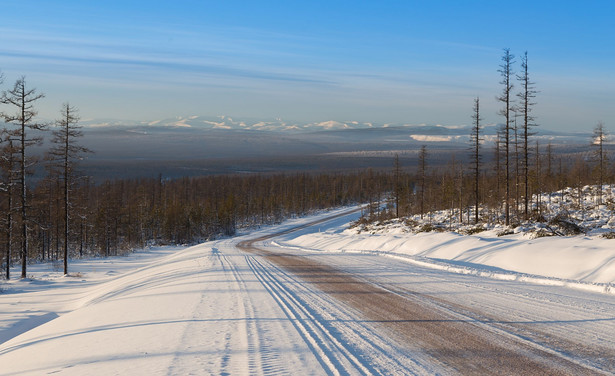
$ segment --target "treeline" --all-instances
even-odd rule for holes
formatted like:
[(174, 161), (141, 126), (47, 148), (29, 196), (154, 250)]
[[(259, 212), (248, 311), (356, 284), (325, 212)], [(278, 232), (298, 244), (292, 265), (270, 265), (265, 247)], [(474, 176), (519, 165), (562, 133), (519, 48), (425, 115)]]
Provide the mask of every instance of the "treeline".
[[(494, 160), (483, 164), (477, 181), (471, 164), (459, 162), (453, 155), (446, 166), (429, 166), (429, 148), (424, 148), (419, 151), (421, 155), (417, 166), (400, 166), (398, 161), (394, 159), (388, 180), (392, 187), (386, 208), (377, 212), (375, 204), (373, 210), (365, 212), (363, 221), (373, 221), (419, 215), (426, 221), (430, 220), (430, 213), (441, 210), (449, 210), (451, 221), (463, 224), (498, 223), (506, 225), (506, 205), (505, 176), (502, 166)], [(574, 187), (577, 194), (573, 205), (582, 210), (584, 200), (582, 188), (588, 185), (595, 186), (592, 199), (593, 205), (607, 204), (615, 210), (615, 202), (606, 202), (603, 197), (603, 189), (610, 189), (605, 185), (615, 183), (615, 165), (606, 162), (607, 158), (606, 150), (600, 144), (588, 139), (588, 149), (595, 149), (584, 153), (573, 155), (557, 153), (551, 145), (534, 144), (530, 151), (533, 157), (528, 166), (527, 195), (521, 165), (513, 162), (518, 158), (512, 153), (513, 161), (509, 177), (512, 181), (509, 193), (510, 197), (508, 213), (509, 221), (508, 225), (515, 226), (527, 220), (534, 221), (544, 221), (549, 212), (547, 202), (542, 201), (541, 194)], [(497, 147), (493, 144), (484, 146), (487, 152), (495, 153)], [(528, 204), (528, 215), (525, 214), (526, 200)]]
[[(162, 178), (108, 181), (102, 184), (94, 185), (82, 178), (72, 189), (68, 235), (68, 257), (99, 256), (105, 257), (124, 253), (153, 244), (190, 244), (221, 236), (234, 235), (238, 228), (277, 223), (286, 218), (303, 215), (321, 209), (383, 199), (389, 174), (366, 171), (344, 174), (245, 175), (197, 177), (168, 180)], [(31, 225), (28, 232), (29, 260), (62, 260), (64, 245), (64, 210), (61, 180), (45, 179), (28, 193), (31, 204), (28, 211)], [(0, 234), (0, 240), (5, 248), (5, 262), (18, 262), (21, 254), (9, 250), (18, 248), (22, 241), (19, 230), (8, 233), (6, 228)], [(8, 202), (6, 192), (0, 202), (0, 210), (6, 213)]]

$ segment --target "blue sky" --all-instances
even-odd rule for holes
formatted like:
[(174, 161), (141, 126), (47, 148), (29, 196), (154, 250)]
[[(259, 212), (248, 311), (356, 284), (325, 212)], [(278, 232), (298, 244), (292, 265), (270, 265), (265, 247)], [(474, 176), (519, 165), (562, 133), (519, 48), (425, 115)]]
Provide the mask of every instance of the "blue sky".
[(615, 123), (615, 98), (614, 1), (517, 1), (506, 4), (495, 1), (179, 1), (54, 1), (4, 0), (0, 2), (0, 68), (7, 77), (2, 89), (7, 89), (18, 76), (25, 75), (29, 83), (47, 95), (39, 104), (40, 116), (54, 118), (65, 100), (80, 108), (82, 118), (112, 118), (142, 120), (195, 115), (230, 115), (238, 117), (275, 118), (302, 121), (348, 120), (456, 125), (470, 123), (473, 98), (480, 95), (486, 124), (498, 122), (496, 95), (500, 92), (498, 69), (503, 48), (508, 47), (518, 58), (527, 49), (531, 76), (539, 92), (535, 112), (539, 124), (550, 129), (574, 130), (591, 129), (600, 120), (608, 127)]

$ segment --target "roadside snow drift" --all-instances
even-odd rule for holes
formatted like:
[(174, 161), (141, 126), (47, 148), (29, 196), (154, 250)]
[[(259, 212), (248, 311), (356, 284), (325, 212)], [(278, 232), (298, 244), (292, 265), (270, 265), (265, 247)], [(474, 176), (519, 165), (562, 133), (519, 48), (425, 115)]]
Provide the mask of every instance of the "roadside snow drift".
[(439, 232), (415, 233), (401, 232), (398, 227), (385, 228), (376, 233), (357, 233), (357, 229), (348, 229), (349, 223), (340, 223), (324, 232), (309, 233), (305, 234), (295, 233), (280, 237), (276, 244), (291, 247), (298, 247), (314, 251), (335, 252), (366, 252), (377, 253), (387, 256), (400, 256), (404, 261), (417, 262), (455, 272), (474, 273), (504, 279), (523, 279), (538, 283), (558, 284), (604, 292), (615, 293), (615, 245), (615, 240), (587, 236), (549, 237), (530, 239), (521, 233), (498, 238), (496, 231), (485, 231), (475, 235), (462, 235), (452, 232)]

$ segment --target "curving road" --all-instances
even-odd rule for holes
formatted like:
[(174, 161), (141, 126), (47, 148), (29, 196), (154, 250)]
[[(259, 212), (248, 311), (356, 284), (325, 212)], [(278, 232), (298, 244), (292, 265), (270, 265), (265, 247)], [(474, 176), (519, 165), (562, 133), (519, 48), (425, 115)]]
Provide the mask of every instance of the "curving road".
[[(314, 315), (307, 320), (312, 325), (323, 327), (318, 333), (329, 328), (335, 346), (347, 349), (345, 359), (350, 368), (342, 368), (343, 373), (424, 373), (434, 372), (489, 375), (579, 375), (612, 374), (615, 370), (615, 343), (612, 336), (615, 325), (615, 302), (610, 297), (542, 286), (487, 280), (481, 277), (458, 275), (423, 268), (378, 256), (355, 254), (329, 254), (271, 247), (266, 241), (281, 234), (240, 242), (238, 248), (249, 254), (252, 269), (286, 310), (312, 310), (322, 315), (335, 311), (352, 311), (363, 318), (353, 321), (354, 326), (360, 321), (361, 328), (346, 329), (342, 313), (327, 319)], [(315, 290), (325, 294), (331, 307), (311, 307)], [(312, 341), (318, 343), (327, 342), (315, 336)], [(381, 352), (382, 342), (386, 342), (388, 349)], [(390, 355), (391, 348), (395, 349), (395, 360)], [(306, 332), (318, 332), (312, 328)], [(356, 336), (346, 334), (355, 331)]]
[[(121, 258), (92, 261), (84, 270), (84, 280), (63, 278), (55, 282), (41, 280), (21, 281), (23, 291), (0, 295), (0, 375), (104, 375), (111, 374), (154, 375), (501, 375), (615, 375), (615, 296), (438, 271), (384, 256), (356, 253), (332, 253), (279, 246), (287, 237), (339, 227), (357, 214), (344, 213), (301, 226), (283, 225), (277, 230), (267, 229), (241, 237), (214, 241), (141, 261), (122, 271), (116, 268), (124, 262)], [(101, 268), (105, 278), (88, 280), (88, 270)]]

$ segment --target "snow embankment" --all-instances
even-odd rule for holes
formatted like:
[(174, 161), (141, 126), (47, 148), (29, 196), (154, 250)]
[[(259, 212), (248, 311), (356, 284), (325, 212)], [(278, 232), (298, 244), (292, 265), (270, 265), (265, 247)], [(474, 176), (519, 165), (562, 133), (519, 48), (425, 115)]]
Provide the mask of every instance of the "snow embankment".
[(559, 237), (549, 237), (530, 239), (521, 234), (498, 237), (495, 231), (487, 231), (474, 235), (462, 235), (452, 232), (402, 233), (393, 231), (373, 234), (359, 233), (353, 229), (349, 229), (347, 224), (324, 232), (295, 235), (291, 234), (281, 238), (276, 242), (281, 246), (308, 249), (314, 251), (337, 252), (368, 252), (393, 257), (435, 268), (461, 273), (482, 275), (499, 279), (522, 280), (535, 283), (559, 285), (615, 294), (615, 240), (583, 236)]

